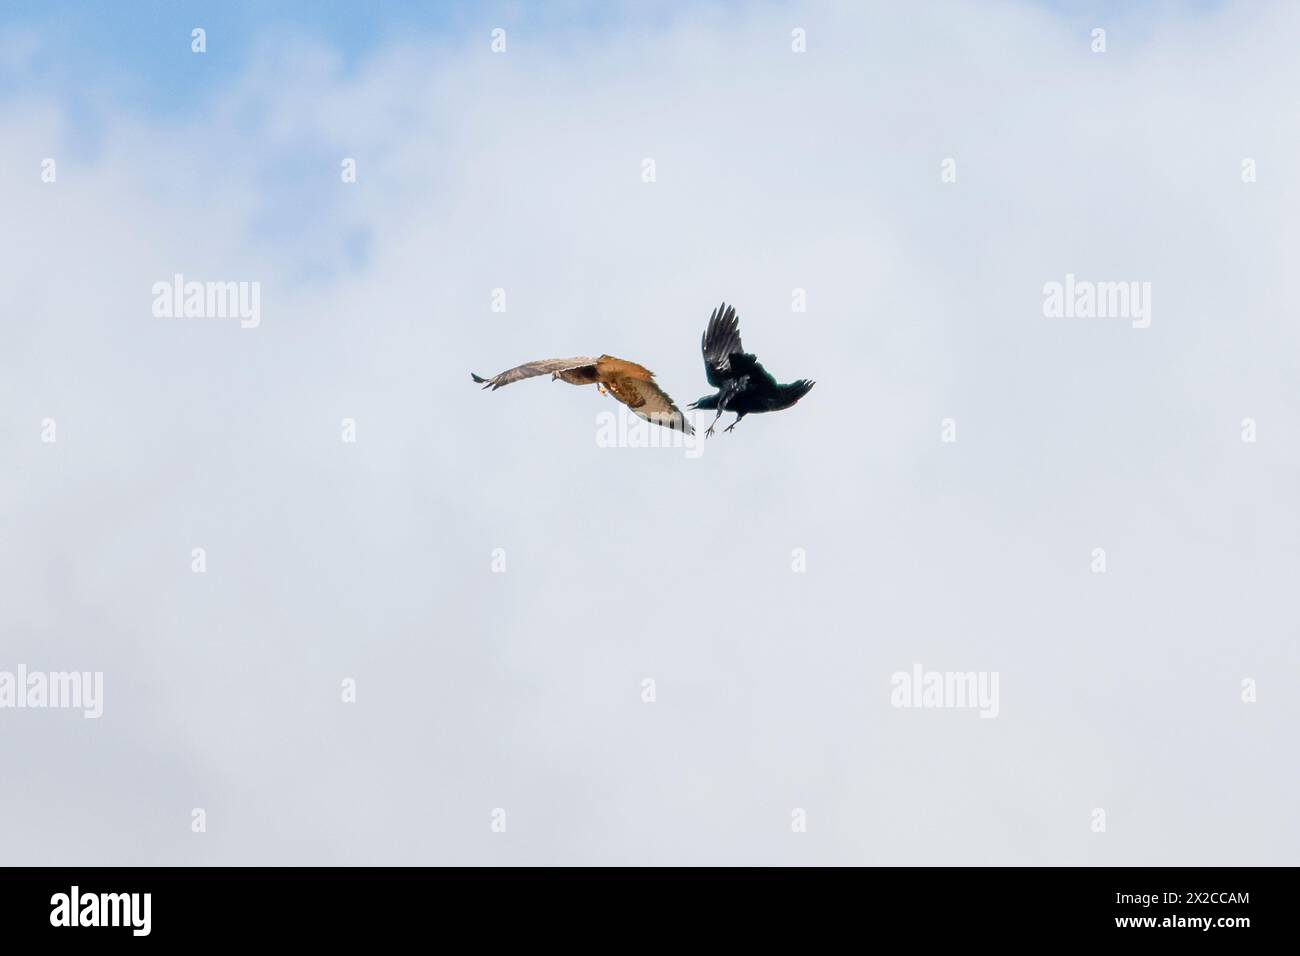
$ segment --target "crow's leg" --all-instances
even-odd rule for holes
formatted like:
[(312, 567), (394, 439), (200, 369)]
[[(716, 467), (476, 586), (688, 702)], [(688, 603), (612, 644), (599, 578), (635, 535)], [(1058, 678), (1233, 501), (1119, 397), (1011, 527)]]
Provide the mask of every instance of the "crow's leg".
[(724, 429), (724, 433), (732, 431), (743, 417), (746, 417), (744, 412), (738, 414), (736, 418), (731, 425)]
[(705, 433), (706, 438), (711, 436), (714, 432), (715, 427), (724, 409), (720, 405), (715, 416), (715, 418)]

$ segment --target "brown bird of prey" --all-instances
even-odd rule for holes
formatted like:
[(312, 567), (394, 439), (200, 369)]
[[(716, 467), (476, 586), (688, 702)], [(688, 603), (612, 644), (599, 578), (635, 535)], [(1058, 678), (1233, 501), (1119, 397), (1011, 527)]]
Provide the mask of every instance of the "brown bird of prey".
[(533, 361), (503, 372), (487, 380), (471, 372), (472, 380), (494, 390), (517, 381), (550, 373), (552, 380), (559, 379), (573, 385), (596, 385), (601, 395), (608, 393), (638, 416), (648, 421), (689, 435), (694, 433), (694, 428), (665, 392), (656, 383), (652, 372), (638, 364), (607, 355), (596, 358), (584, 357), (564, 358)]

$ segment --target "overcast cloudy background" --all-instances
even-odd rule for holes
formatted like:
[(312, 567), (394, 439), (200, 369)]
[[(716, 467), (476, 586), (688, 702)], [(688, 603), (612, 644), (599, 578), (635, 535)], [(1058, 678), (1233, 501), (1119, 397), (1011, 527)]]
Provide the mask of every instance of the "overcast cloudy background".
[[(995, 2), (906, 4), (438, 5), (260, 4), (5, 5), (0, 45), (0, 669), (103, 671), (103, 712), (0, 709), (0, 862), (18, 864), (1294, 864), (1300, 861), (1296, 607), (1300, 503), (1297, 242), (1300, 237), (1300, 8), (1284, 3), (1057, 4)], [(750, 418), (691, 458), (680, 448), (598, 448), (597, 416), (612, 400), (541, 379), (485, 395), (468, 378), (543, 356), (610, 353), (647, 364), (680, 405), (706, 393), (698, 337), (722, 298), (738, 306), (745, 343), (781, 379), (819, 382), (792, 411)], [(891, 707), (891, 674), (913, 668), (999, 673), (999, 715)], [(1066, 277), (1151, 282), (1151, 324), (1043, 316), (1043, 285)], [(185, 278), (261, 283), (261, 324), (152, 316), (153, 283)], [(192, 28), (207, 29), (207, 53), (191, 53)]]

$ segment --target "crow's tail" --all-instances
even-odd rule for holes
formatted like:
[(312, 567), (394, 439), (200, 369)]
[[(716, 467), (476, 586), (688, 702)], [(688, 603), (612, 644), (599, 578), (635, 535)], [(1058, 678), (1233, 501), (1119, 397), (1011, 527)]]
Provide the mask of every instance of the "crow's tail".
[(788, 408), (795, 404), (811, 390), (816, 383), (810, 380), (802, 379), (789, 384), (779, 386), (777, 400), (774, 410)]

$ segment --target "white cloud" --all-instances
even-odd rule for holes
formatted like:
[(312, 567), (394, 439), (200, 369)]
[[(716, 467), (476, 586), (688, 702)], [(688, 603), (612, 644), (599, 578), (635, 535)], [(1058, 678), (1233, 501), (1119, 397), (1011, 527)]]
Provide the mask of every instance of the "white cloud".
[[(1297, 712), (1283, 676), (1295, 663), (1287, 600), (1296, 574), (1296, 295), (1284, 257), (1295, 245), (1294, 11), (1279, 5), (1108, 29), (1109, 53), (1090, 54), (1087, 28), (1012, 4), (783, 14), (685, 16), (663, 31), (512, 36), (509, 54), (413, 37), (346, 71), (329, 51), (273, 35), (251, 71), (201, 114), (166, 121), (111, 111), (94, 154), (64, 153), (74, 132), (58, 100), (29, 93), (0, 102), (0, 233), (0, 441), (12, 466), (0, 475), (1, 657), (39, 669), (104, 670), (106, 713), (91, 729), (42, 714), (1, 714), (0, 761), (28, 789), (5, 795), (0, 832), (14, 862), (500, 862), (1247, 863), (1295, 861), (1296, 770), (1286, 754)], [(779, 378), (819, 380), (802, 404), (711, 439), (704, 456), (597, 448), (595, 392), (537, 381), (482, 395), (467, 380), (538, 356), (606, 351), (648, 364), (680, 404), (706, 393), (697, 343), (710, 309), (724, 297), (739, 307), (745, 341)], [(999, 718), (889, 708), (889, 675), (919, 660), (939, 670), (1000, 672)], [(1153, 283), (1153, 325), (1044, 319), (1040, 289), (1065, 274)], [(152, 319), (151, 283), (174, 275), (262, 283), (262, 325)], [(508, 809), (508, 840), (489, 833), (491, 808)], [(209, 810), (209, 834), (189, 834), (192, 806)], [(1260, 679), (1259, 703), (1238, 702), (1244, 676)], [(808, 53), (789, 52), (791, 26), (808, 28)], [(808, 808), (809, 833), (789, 834), (794, 806)], [(1261, 423), (1255, 446), (1237, 439), (1244, 416)], [(342, 678), (357, 679), (358, 704), (338, 703)], [(58, 420), (57, 446), (39, 443), (42, 418)], [(44, 156), (60, 159), (57, 184), (38, 178)], [(339, 182), (342, 157), (358, 159), (358, 183)], [(1109, 833), (1088, 831), (1094, 806), (1107, 808)], [(1107, 575), (1087, 571), (1095, 546), (1107, 548)], [(1258, 159), (1259, 182), (1239, 181), (1243, 156)], [(808, 574), (789, 572), (793, 547), (808, 550)], [(508, 573), (489, 573), (494, 547), (508, 549)], [(958, 443), (939, 442), (942, 418), (958, 420)], [(208, 573), (190, 573), (194, 546), (208, 549)], [(357, 444), (338, 441), (343, 417), (357, 419)], [(808, 289), (808, 313), (790, 312), (792, 288)], [(488, 310), (495, 287), (509, 290), (505, 315)], [(957, 183), (939, 182), (943, 158), (957, 159)], [(642, 158), (656, 159), (658, 182), (640, 182)], [(639, 701), (646, 675), (658, 684), (653, 708)]]

